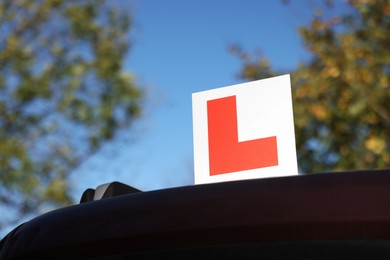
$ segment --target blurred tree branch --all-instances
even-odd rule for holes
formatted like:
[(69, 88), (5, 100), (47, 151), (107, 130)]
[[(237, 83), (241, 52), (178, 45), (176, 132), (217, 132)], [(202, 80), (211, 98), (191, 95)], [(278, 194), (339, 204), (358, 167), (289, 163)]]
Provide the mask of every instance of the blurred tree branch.
[[(131, 75), (125, 71), (123, 62), (130, 45), (128, 34), (131, 24), (130, 14), (101, 1), (83, 0), (41, 0), (37, 1), (19, 0), (5, 0), (0, 3), (0, 192), (0, 200), (3, 208), (11, 208), (23, 215), (41, 211), (45, 206), (57, 207), (71, 203), (67, 178), (71, 171), (87, 158), (98, 150), (104, 142), (113, 139), (119, 130), (129, 127), (141, 113), (142, 91), (135, 85)], [(6, 224), (0, 218), (0, 226)]]
[[(301, 171), (308, 173), (322, 171), (346, 170), (369, 169), (390, 167), (390, 54), (389, 50), (390, 42), (390, 0), (348, 0), (349, 9), (347, 12), (336, 15), (330, 11), (334, 8), (333, 1), (317, 2), (320, 6), (314, 13), (311, 23), (298, 29), (311, 58), (292, 71), (292, 84), (296, 137), (298, 158)], [(243, 65), (241, 72), (241, 77), (250, 80), (263, 78), (283, 73), (272, 69), (268, 60), (262, 56), (255, 56), (241, 51), (240, 55)]]

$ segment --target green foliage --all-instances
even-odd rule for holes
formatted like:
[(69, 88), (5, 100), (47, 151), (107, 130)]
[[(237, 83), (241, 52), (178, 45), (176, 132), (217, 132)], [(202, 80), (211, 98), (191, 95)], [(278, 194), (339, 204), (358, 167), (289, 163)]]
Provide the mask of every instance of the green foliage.
[(103, 1), (83, 0), (41, 0), (37, 1), (23, 0), (1, 0), (0, 5), (0, 180), (0, 199), (3, 211), (8, 206), (21, 215), (38, 211), (43, 207), (65, 205), (71, 203), (67, 178), (73, 169), (100, 147), (102, 143), (113, 138), (118, 131), (128, 126), (140, 113), (141, 90), (134, 85), (131, 75), (123, 71), (123, 61), (129, 47), (128, 31), (131, 24), (129, 14), (121, 11)]
[[(353, 0), (348, 2), (350, 10), (336, 16), (328, 15), (332, 7), (331, 1), (327, 1), (327, 5), (321, 11), (317, 11), (309, 25), (300, 28), (299, 32), (307, 49), (311, 54), (311, 59), (298, 66), (292, 73), (292, 79), (294, 111), (298, 158), (300, 169), (305, 172), (383, 168), (390, 167), (390, 47), (390, 0)], [(275, 75), (281, 73), (271, 69), (267, 60), (262, 57), (253, 57), (235, 47), (235, 52), (239, 54), (244, 63), (241, 76), (246, 79), (257, 79)]]

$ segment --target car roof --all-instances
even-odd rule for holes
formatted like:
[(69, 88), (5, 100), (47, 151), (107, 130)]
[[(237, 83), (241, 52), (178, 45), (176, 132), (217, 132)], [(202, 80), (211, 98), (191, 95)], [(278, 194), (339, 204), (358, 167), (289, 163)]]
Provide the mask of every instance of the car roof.
[(94, 256), (146, 251), (227, 245), (262, 243), (310, 241), (340, 241), (361, 239), (390, 240), (390, 170), (343, 172), (248, 180), (181, 187), (123, 195), (80, 204), (56, 210), (34, 218), (13, 231), (2, 242), (3, 246), (1, 252), (3, 257), (22, 257), (26, 256), (47, 257), (61, 253), (62, 257)]

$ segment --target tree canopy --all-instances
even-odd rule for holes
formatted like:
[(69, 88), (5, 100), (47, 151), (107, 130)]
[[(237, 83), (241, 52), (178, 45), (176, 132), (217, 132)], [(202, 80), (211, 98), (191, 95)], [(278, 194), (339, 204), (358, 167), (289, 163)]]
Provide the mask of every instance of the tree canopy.
[[(321, 9), (317, 9), (310, 24), (300, 27), (299, 33), (303, 40), (305, 48), (310, 54), (310, 58), (299, 65), (291, 73), (298, 161), (299, 169), (306, 173), (328, 171), (385, 168), (390, 166), (390, 20), (390, 0), (351, 0), (347, 2), (350, 10), (342, 13), (332, 12), (332, 1), (322, 2)], [(241, 76), (249, 80), (259, 79), (284, 73), (273, 69), (267, 58), (252, 55), (234, 47), (233, 51), (244, 61)]]
[[(128, 127), (140, 113), (142, 90), (135, 85), (131, 75), (124, 70), (124, 59), (130, 46), (129, 33), (131, 21), (129, 13), (103, 1), (85, 0), (1, 0), (0, 5), (0, 191), (1, 212), (10, 210), (13, 220), (28, 213), (39, 211), (43, 208), (64, 205), (71, 202), (67, 177), (83, 160), (98, 150), (103, 143), (114, 138), (119, 130)], [(6, 222), (3, 213), (0, 226)]]

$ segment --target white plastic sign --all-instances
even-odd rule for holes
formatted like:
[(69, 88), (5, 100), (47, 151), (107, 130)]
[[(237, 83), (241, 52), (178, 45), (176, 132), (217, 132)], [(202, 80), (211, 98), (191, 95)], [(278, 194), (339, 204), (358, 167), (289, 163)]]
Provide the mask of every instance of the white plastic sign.
[(277, 77), (240, 84), (196, 93), (192, 94), (193, 116), (194, 154), (195, 184), (257, 178), (284, 176), (298, 174), (291, 93), (290, 78), (289, 74)]

